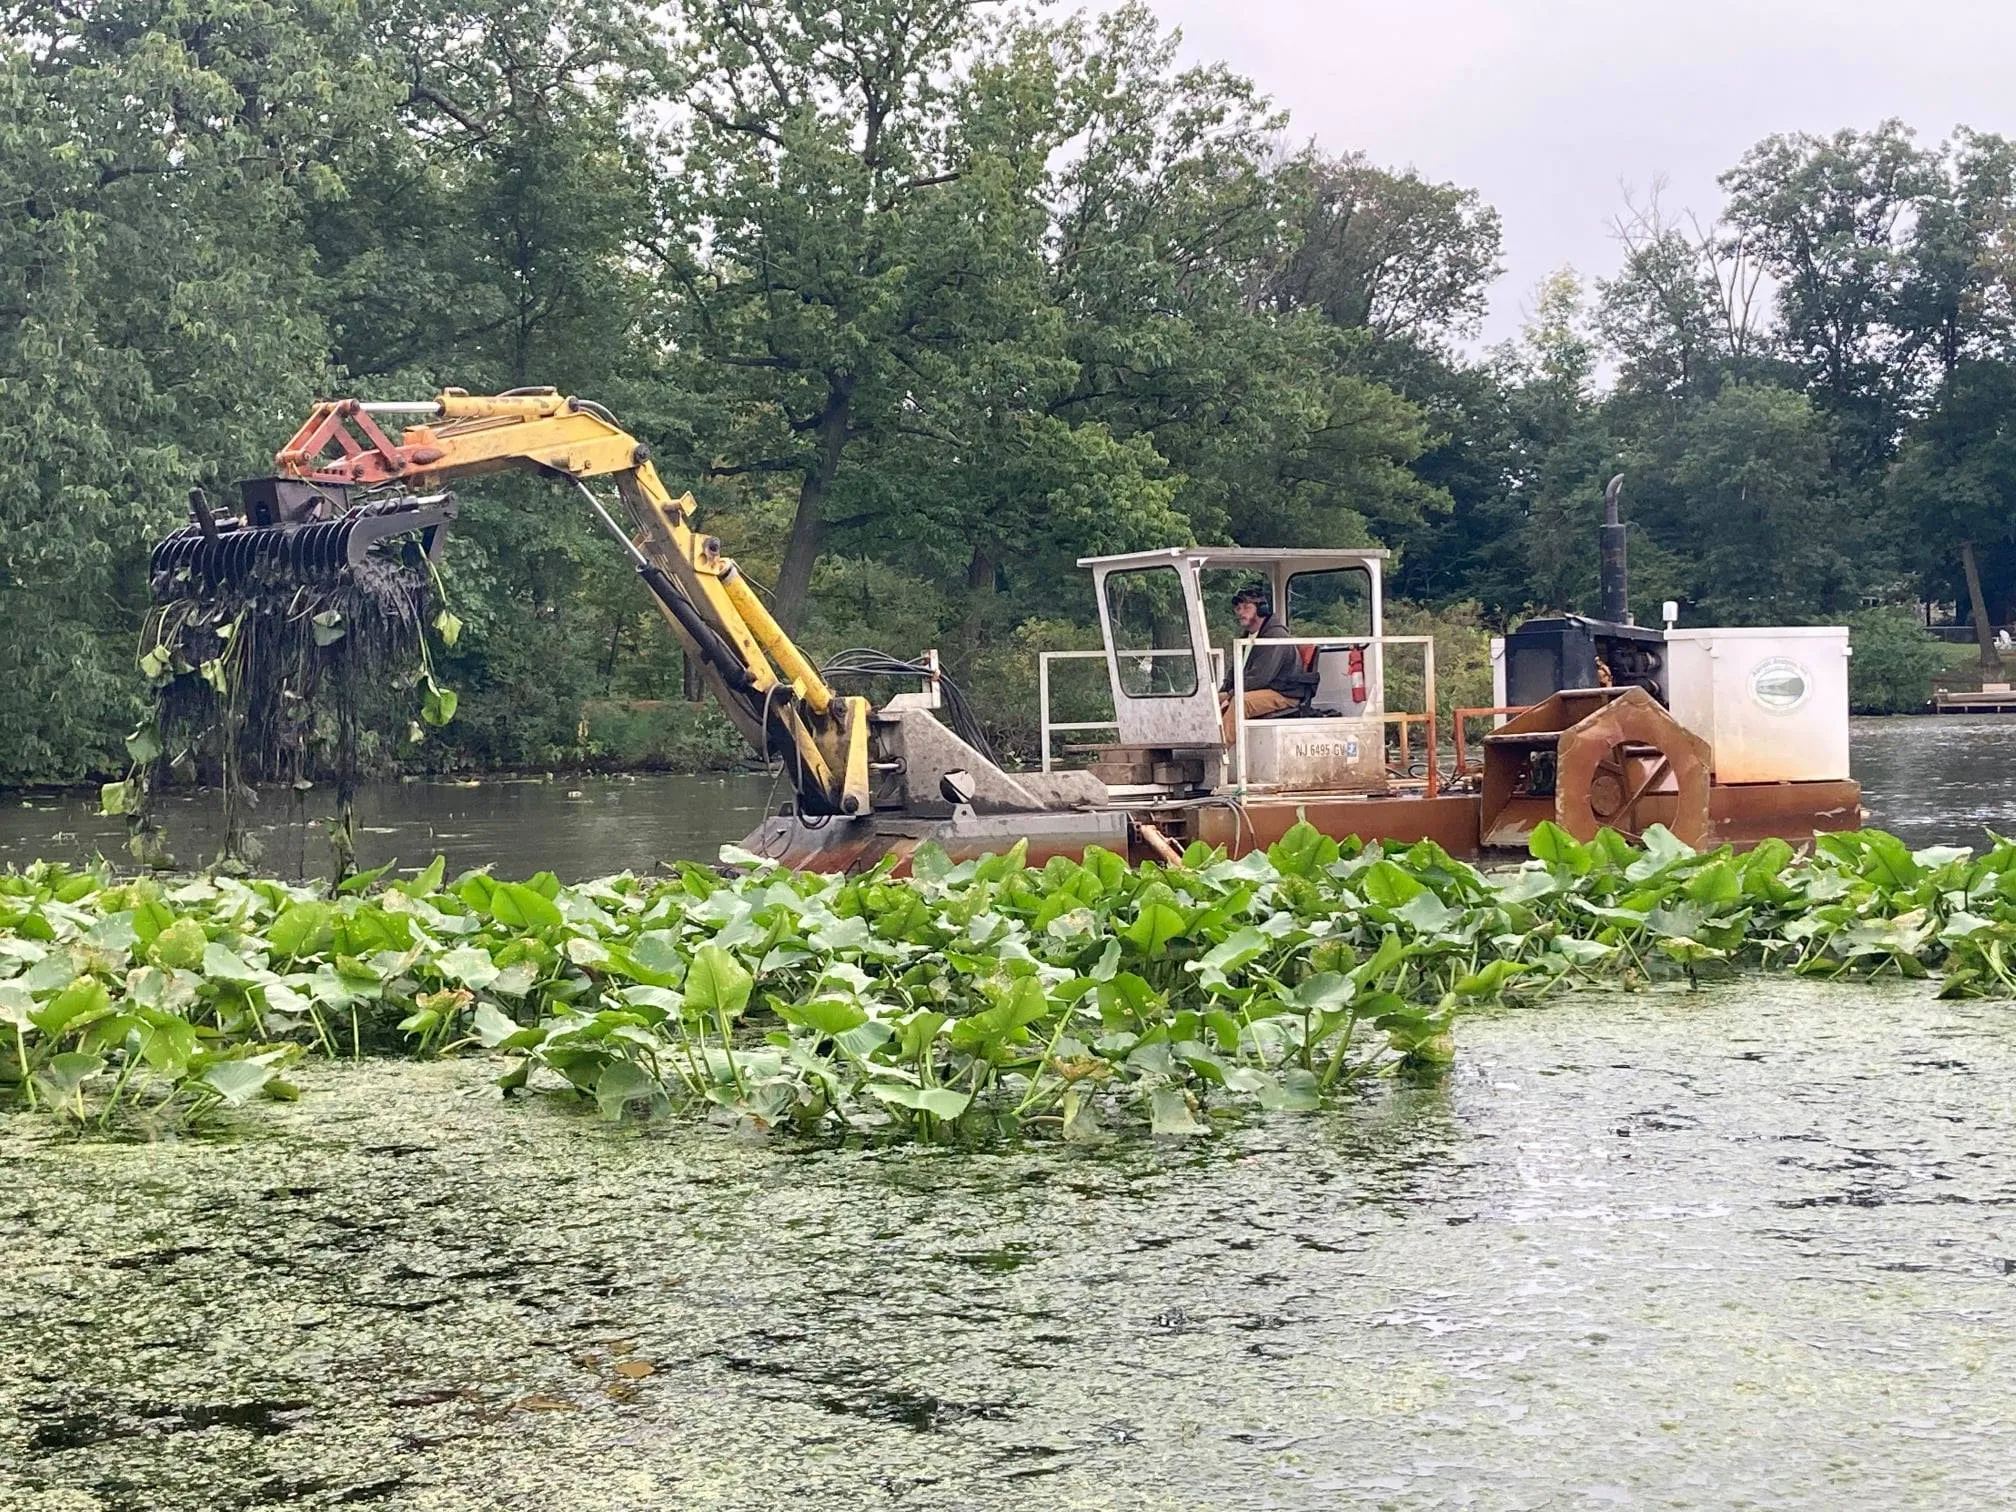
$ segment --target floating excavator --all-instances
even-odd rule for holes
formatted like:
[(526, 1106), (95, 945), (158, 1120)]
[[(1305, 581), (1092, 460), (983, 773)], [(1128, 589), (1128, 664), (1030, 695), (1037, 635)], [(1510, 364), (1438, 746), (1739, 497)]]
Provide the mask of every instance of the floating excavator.
[[(503, 469), (533, 470), (576, 488), (625, 551), (708, 688), (754, 750), (789, 776), (793, 797), (745, 845), (796, 868), (856, 871), (933, 841), (957, 860), (1025, 842), (1032, 862), (1100, 846), (1133, 858), (1172, 861), (1194, 840), (1239, 854), (1271, 843), (1303, 817), (1328, 834), (1403, 843), (1432, 838), (1456, 856), (1520, 850), (1543, 819), (1584, 840), (1606, 826), (1634, 836), (1659, 823), (1690, 844), (1792, 839), (1860, 824), (1859, 786), (1848, 775), (1845, 629), (1676, 629), (1632, 625), (1625, 607), (1623, 534), (1613, 481), (1603, 533), (1603, 615), (1531, 618), (1494, 647), (1494, 705), (1441, 711), (1431, 638), (1385, 633), (1382, 551), (1183, 547), (1088, 559), (1104, 641), (1101, 652), (1043, 653), (1043, 755), (1039, 771), (1003, 769), (935, 663), (855, 653), (820, 670), (796, 646), (716, 539), (694, 530), (694, 499), (668, 493), (643, 446), (598, 405), (540, 389), (477, 397), (453, 389), (418, 403), (322, 402), (276, 457), (276, 476), (244, 484), (241, 513), (219, 516), (193, 498), (194, 521), (155, 548), (156, 599), (191, 599), (245, 580), (342, 582), (434, 555), (457, 510), (452, 484)], [(1276, 613), (1266, 646), (1294, 648), (1307, 694), (1271, 718), (1243, 714), (1249, 638), (1214, 647), (1205, 609), (1216, 576), (1265, 587)], [(1103, 661), (1109, 701), (1097, 719), (1053, 719), (1051, 677), (1088, 658)], [(858, 672), (913, 675), (921, 685), (875, 706), (828, 681)], [(1065, 749), (1058, 764), (1055, 739), (1097, 731), (1113, 738)], [(589, 483), (609, 477), (627, 529)], [(1453, 738), (1454, 769), (1444, 770), (1444, 733)]]

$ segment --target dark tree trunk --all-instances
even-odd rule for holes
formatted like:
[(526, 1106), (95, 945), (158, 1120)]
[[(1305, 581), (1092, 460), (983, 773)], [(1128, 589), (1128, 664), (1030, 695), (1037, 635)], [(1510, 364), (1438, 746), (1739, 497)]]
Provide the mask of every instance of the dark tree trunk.
[(1992, 669), (1996, 681), (2001, 680), (2002, 664), (2000, 654), (1995, 645), (1980, 578), (1973, 542), (1963, 542), (1960, 549), (1973, 623), (1979, 650), (1978, 661), (1984, 672)]
[(788, 630), (798, 628), (823, 539), (824, 505), (849, 438), (850, 386), (834, 391), (816, 429), (819, 449), (815, 465), (804, 474), (792, 528), (776, 586), (777, 617)]
[(993, 559), (980, 547), (976, 546), (969, 561), (967, 584), (969, 589), (992, 594), (996, 588), (997, 567)]

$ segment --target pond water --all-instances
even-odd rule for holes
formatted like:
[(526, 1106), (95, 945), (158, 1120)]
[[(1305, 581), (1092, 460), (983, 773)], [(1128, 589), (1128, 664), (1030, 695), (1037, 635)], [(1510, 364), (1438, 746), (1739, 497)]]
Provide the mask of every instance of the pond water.
[(1826, 984), (1782, 977), (1705, 990), (1583, 997), (1466, 1020), (1458, 1072), (1439, 1090), (1386, 1090), (1324, 1116), (1274, 1118), (1209, 1141), (975, 1152), (793, 1148), (715, 1130), (610, 1128), (550, 1101), (498, 1104), (480, 1062), (322, 1068), (301, 1103), (246, 1117), (230, 1136), (156, 1147), (68, 1142), (37, 1118), (0, 1120), (0, 1506), (43, 1512), (362, 1506), (389, 1509), (1104, 1509), (1962, 1507), (2003, 1504), (2016, 1441), (2015, 1026), (2009, 1004), (1939, 1003), (1923, 985)]
[[(549, 869), (568, 882), (627, 869), (646, 871), (665, 859), (714, 857), (721, 844), (742, 840), (789, 792), (769, 776), (737, 774), (694, 776), (648, 775), (376, 784), (363, 789), (356, 804), (359, 864), (424, 865), (436, 852), (445, 855), (450, 873), (491, 863), (506, 877)], [(1853, 720), (1852, 763), (1873, 823), (1893, 830), (1914, 846), (1983, 843), (1983, 826), (2016, 834), (2016, 718), (1948, 717)], [(99, 852), (124, 858), (124, 822), (97, 815), (95, 796), (71, 794), (0, 796), (0, 866), (44, 858), (83, 860)], [(317, 821), (331, 810), (327, 792), (267, 794), (250, 827), (265, 849), (260, 868), (289, 876), (326, 875), (330, 851)], [(200, 865), (216, 852), (219, 831), (215, 800), (210, 794), (177, 794), (163, 805), (170, 846), (185, 864)]]

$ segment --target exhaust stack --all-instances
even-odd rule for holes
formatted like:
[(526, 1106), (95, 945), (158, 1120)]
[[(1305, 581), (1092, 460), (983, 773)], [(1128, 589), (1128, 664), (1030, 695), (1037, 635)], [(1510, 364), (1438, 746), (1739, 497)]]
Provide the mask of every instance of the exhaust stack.
[(1619, 514), (1619, 500), (1623, 478), (1621, 473), (1612, 477), (1604, 492), (1605, 519), (1600, 531), (1601, 548), (1600, 577), (1601, 619), (1612, 623), (1632, 624), (1629, 611), (1626, 531)]

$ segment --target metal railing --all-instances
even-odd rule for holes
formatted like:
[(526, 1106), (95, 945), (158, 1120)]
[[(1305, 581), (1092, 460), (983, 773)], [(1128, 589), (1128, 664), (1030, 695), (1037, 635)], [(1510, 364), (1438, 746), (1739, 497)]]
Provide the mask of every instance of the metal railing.
[(1117, 730), (1117, 720), (1085, 721), (1054, 721), (1051, 716), (1051, 666), (1054, 661), (1096, 659), (1105, 662), (1107, 653), (1102, 650), (1044, 651), (1039, 653), (1039, 706), (1041, 749), (1041, 770), (1046, 773), (1051, 772), (1053, 763), (1052, 736), (1058, 732), (1080, 732), (1098, 730)]
[[(1118, 732), (1118, 719), (1088, 721), (1056, 721), (1051, 716), (1051, 666), (1054, 661), (1106, 659), (1108, 653), (1104, 650), (1039, 651), (1038, 670), (1039, 676), (1040, 770), (1047, 773), (1053, 769), (1053, 734), (1107, 730)], [(1194, 652), (1187, 648), (1149, 648), (1119, 653), (1124, 657), (1194, 657)], [(1215, 646), (1210, 652), (1214, 682), (1222, 673), (1223, 654)]]
[(1453, 778), (1466, 779), (1470, 772), (1467, 757), (1467, 723), (1474, 719), (1491, 718), (1502, 723), (1503, 718), (1523, 714), (1530, 706), (1501, 705), (1490, 707), (1460, 707), (1452, 710), (1454, 757)]
[[(1382, 723), (1399, 725), (1403, 772), (1409, 756), (1409, 728), (1416, 723), (1427, 724), (1426, 796), (1436, 797), (1439, 790), (1435, 650), (1432, 636), (1319, 636), (1266, 637), (1264, 644), (1271, 646), (1312, 646), (1322, 650), (1349, 649), (1357, 645), (1372, 650), (1379, 669), (1369, 689), (1368, 706), (1382, 704), (1385, 686), (1383, 652), (1387, 646), (1416, 645), (1423, 647), (1424, 661), (1423, 712), (1381, 713)], [(1252, 649), (1264, 643), (1257, 637), (1235, 641), (1230, 709), (1234, 720), (1233, 773), (1235, 787), (1242, 791), (1248, 786), (1248, 721), (1244, 711), (1244, 676), (1246, 660)], [(1382, 738), (1380, 760), (1383, 766), (1386, 756)]]
[[(1381, 704), (1385, 690), (1384, 648), (1419, 645), (1423, 653), (1423, 711), (1381, 712), (1382, 723), (1396, 727), (1403, 777), (1411, 766), (1414, 726), (1426, 725), (1427, 767), (1424, 780), (1428, 796), (1438, 795), (1440, 785), (1438, 712), (1434, 642), (1431, 636), (1358, 636), (1333, 634), (1295, 637), (1267, 637), (1266, 645), (1314, 646), (1333, 650), (1363, 647), (1372, 652), (1368, 704)], [(1054, 736), (1063, 734), (1118, 730), (1118, 719), (1067, 721), (1052, 718), (1052, 663), (1061, 661), (1107, 660), (1106, 650), (1039, 651), (1038, 658), (1039, 692), (1040, 769), (1047, 773), (1055, 767)], [(1247, 721), (1243, 711), (1245, 659), (1260, 639), (1250, 638), (1234, 642), (1237, 659), (1233, 673), (1232, 701), (1238, 712), (1234, 720), (1233, 773), (1237, 787), (1247, 786)], [(1184, 648), (1153, 648), (1120, 653), (1131, 657), (1190, 656), (1194, 653)], [(1215, 682), (1222, 679), (1223, 652), (1214, 647), (1211, 652)]]

